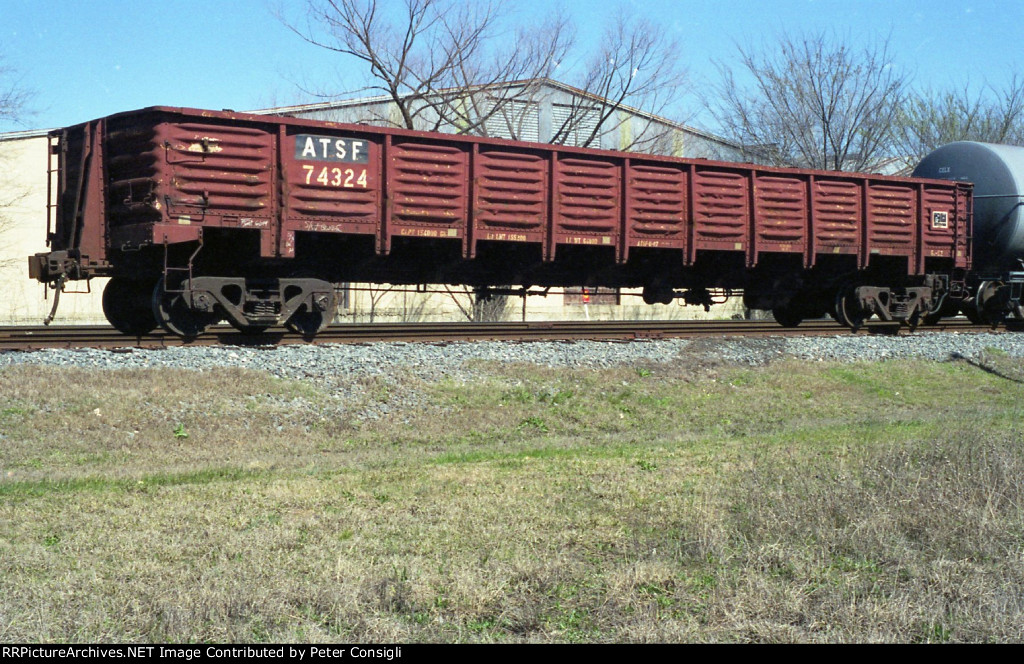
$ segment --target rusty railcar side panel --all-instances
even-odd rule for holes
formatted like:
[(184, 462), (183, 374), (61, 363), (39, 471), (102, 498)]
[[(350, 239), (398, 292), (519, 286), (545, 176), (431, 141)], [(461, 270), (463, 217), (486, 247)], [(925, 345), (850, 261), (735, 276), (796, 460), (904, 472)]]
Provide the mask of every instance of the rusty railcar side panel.
[(274, 212), (275, 196), (275, 133), (262, 127), (185, 122), (165, 122), (158, 127), (157, 138), (164, 151), (162, 173), (166, 178), (163, 195), (167, 205), (167, 214), (173, 218), (203, 219), (207, 225), (237, 224), (239, 219), (270, 219)]
[[(918, 225), (918, 194), (916, 185), (893, 183), (866, 182), (867, 200), (867, 243), (870, 253), (876, 255), (914, 257), (916, 253), (916, 237)], [(909, 269), (913, 271), (913, 265)]]
[(470, 257), (475, 255), (476, 243), (484, 241), (532, 243), (543, 244), (548, 223), (549, 197), (549, 161), (539, 151), (510, 148), (505, 146), (480, 146), (475, 155), (475, 166), (472, 213), (473, 221), (473, 246), (470, 250)]
[(555, 212), (551, 221), (552, 257), (557, 245), (581, 245), (617, 248), (619, 244), (621, 209), (621, 161), (601, 156), (566, 154), (555, 160), (552, 195), (555, 201)]
[(755, 214), (754, 249), (756, 256), (765, 253), (786, 253), (805, 254), (808, 228), (808, 175), (789, 175), (755, 172), (753, 181)]
[(110, 198), (107, 213), (107, 222), (111, 228), (121, 227), (136, 224), (157, 223), (164, 220), (161, 184), (164, 179), (163, 166), (165, 162), (163, 150), (158, 132), (162, 126), (149, 122), (128, 122), (120, 121), (109, 123), (106, 137), (107, 163), (107, 190)]
[(391, 224), (388, 230), (387, 247), (398, 237), (464, 239), (466, 234), (469, 211), (469, 153), (468, 146), (418, 140), (397, 140), (393, 143), (390, 157), (392, 173), (389, 179), (391, 212)]
[(724, 168), (701, 165), (695, 168), (692, 206), (693, 244), (691, 248), (691, 261), (695, 259), (695, 252), (703, 250), (722, 251), (746, 251), (751, 223), (750, 204), (750, 182), (752, 171), (741, 167)]
[(956, 267), (969, 268), (970, 264), (968, 217), (969, 190), (962, 185), (952, 188), (923, 182), (920, 186), (920, 201), (919, 226), (921, 230), (920, 251), (920, 261), (926, 270), (930, 259), (951, 259)]
[(261, 234), (261, 256), (273, 256), (275, 249), (277, 207), (276, 137), (272, 125), (247, 123), (243, 124), (192, 116), (183, 117), (157, 109), (111, 117), (104, 141), (107, 151), (106, 165), (108, 172), (107, 190), (110, 194), (107, 221), (111, 231), (109, 242), (112, 249), (130, 249), (152, 244), (170, 244), (195, 241), (201, 237), (203, 228), (234, 228), (260, 230)]
[(816, 254), (860, 254), (862, 244), (863, 204), (862, 188), (857, 180), (849, 178), (822, 175), (814, 178), (812, 190), (812, 204), (814, 212), (812, 223), (813, 242)]
[(632, 160), (627, 171), (627, 193), (625, 254), (631, 248), (686, 250), (688, 218), (687, 189), (688, 170), (685, 165)]
[[(163, 198), (170, 223), (188, 226), (196, 224), (206, 228), (235, 228), (260, 232), (260, 256), (271, 257), (277, 253), (277, 239), (278, 179), (276, 165), (277, 134), (267, 125), (242, 125), (201, 122), (167, 122), (161, 126), (160, 134), (164, 151), (165, 182)], [(171, 241), (164, 234), (164, 241)]]

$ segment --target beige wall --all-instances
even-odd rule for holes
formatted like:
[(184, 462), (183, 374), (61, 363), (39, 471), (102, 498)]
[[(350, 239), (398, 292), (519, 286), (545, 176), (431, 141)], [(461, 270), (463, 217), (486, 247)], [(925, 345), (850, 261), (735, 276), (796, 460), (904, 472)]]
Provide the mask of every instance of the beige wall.
[[(425, 294), (405, 291), (416, 290), (411, 286), (369, 286), (365, 284), (352, 284), (348, 299), (349, 307), (339, 306), (339, 320), (350, 322), (371, 322), (371, 311), (373, 322), (421, 322), (464, 321), (468, 319), (466, 312), (472, 312), (471, 298), (464, 288), (450, 286), (450, 292)], [(531, 296), (526, 299), (525, 321), (572, 320), (643, 320), (720, 319), (743, 315), (742, 298), (735, 297), (722, 304), (713, 306), (709, 312), (698, 306), (683, 306), (680, 302), (669, 305), (648, 305), (643, 303), (640, 290), (623, 290), (620, 305), (563, 305), (562, 289), (554, 289), (547, 297)], [(524, 320), (522, 298), (510, 297), (504, 310), (505, 320), (514, 321)], [(444, 286), (430, 286), (430, 291), (444, 290)]]
[[(0, 324), (39, 324), (49, 312), (53, 300), (44, 300), (44, 287), (28, 277), (27, 256), (45, 250), (48, 140), (44, 135), (24, 137), (0, 137), (0, 294)], [(63, 295), (55, 324), (88, 323), (105, 322), (100, 303), (101, 284), (93, 282), (92, 287), (95, 292), (89, 295)], [(71, 284), (72, 288), (85, 288), (85, 284)]]

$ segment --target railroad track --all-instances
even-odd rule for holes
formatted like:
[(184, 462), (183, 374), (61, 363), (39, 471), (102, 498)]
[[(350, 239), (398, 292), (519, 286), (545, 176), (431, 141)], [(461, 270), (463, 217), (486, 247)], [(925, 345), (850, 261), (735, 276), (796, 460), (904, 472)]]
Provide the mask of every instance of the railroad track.
[[(499, 340), (510, 341), (571, 340), (629, 340), (692, 337), (785, 335), (824, 336), (851, 334), (830, 320), (806, 321), (796, 328), (783, 328), (773, 321), (724, 320), (720, 321), (688, 320), (684, 321), (581, 321), (474, 323), (409, 323), (339, 324), (330, 326), (317, 336), (314, 343), (367, 343), (391, 341), (439, 343), (457, 341)], [(245, 335), (228, 326), (216, 326), (197, 338), (187, 341), (160, 331), (140, 337), (128, 337), (107, 326), (0, 326), (0, 350), (35, 350), (49, 348), (156, 348), (187, 345), (232, 345), (269, 346), (310, 342), (283, 329), (273, 328), (260, 335)], [(953, 319), (934, 326), (922, 327), (917, 331), (947, 331), (969, 333), (993, 331), (991, 326), (972, 324), (968, 321)], [(909, 330), (893, 324), (870, 323), (860, 329), (856, 334), (909, 334)], [(1000, 326), (998, 330), (1018, 330), (1022, 328)]]

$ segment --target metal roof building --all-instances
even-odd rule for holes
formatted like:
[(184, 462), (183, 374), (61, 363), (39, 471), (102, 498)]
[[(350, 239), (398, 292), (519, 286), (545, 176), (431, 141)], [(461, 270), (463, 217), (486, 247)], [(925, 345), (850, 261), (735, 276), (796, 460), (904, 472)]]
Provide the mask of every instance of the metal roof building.
[[(540, 79), (451, 91), (441, 91), (415, 99), (404, 98), (415, 119), (415, 129), (438, 131), (445, 133), (464, 133), (516, 140), (686, 157), (738, 161), (743, 157), (740, 146), (714, 134), (637, 109), (621, 105), (551, 79)], [(252, 113), (283, 115), (343, 123), (406, 127), (398, 104), (387, 95), (256, 110)]]

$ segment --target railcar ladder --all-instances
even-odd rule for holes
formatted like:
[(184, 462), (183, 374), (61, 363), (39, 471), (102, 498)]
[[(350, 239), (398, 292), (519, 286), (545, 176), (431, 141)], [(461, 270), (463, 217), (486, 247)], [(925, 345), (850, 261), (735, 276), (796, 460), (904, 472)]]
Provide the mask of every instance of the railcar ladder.
[(59, 193), (55, 195), (54, 188), (54, 174), (57, 173), (56, 192), (62, 192), (64, 187), (64, 170), (62, 166), (65, 157), (64, 152), (66, 148), (66, 131), (57, 134), (51, 134), (47, 137), (49, 141), (47, 171), (46, 234), (46, 246), (50, 248), (55, 227)]
[[(172, 293), (183, 294), (187, 290), (183, 288), (178, 288), (178, 284), (191, 283), (193, 276), (193, 268), (194, 260), (203, 247), (203, 237), (201, 233), (198, 238), (198, 245), (189, 257), (186, 265), (182, 267), (175, 267), (170, 264), (169, 250), (170, 245), (165, 238), (164, 245), (163, 270), (164, 282), (164, 291), (168, 293)], [(173, 273), (182, 273), (184, 278), (176, 282), (168, 277)]]

